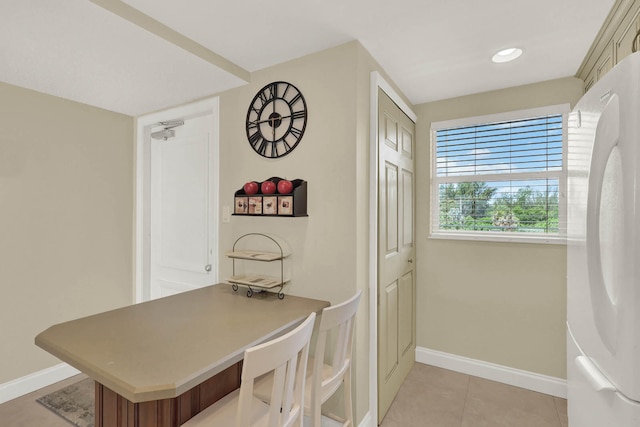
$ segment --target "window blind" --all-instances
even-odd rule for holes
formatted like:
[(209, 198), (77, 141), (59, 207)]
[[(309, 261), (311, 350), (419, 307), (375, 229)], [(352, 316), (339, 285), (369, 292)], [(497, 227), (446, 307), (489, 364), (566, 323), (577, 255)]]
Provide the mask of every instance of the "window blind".
[(505, 173), (562, 170), (562, 149), (563, 143), (562, 114), (543, 117), (441, 130), (437, 130), (437, 176), (454, 176), (496, 173)]
[(564, 235), (561, 195), (564, 187), (563, 174), (564, 119), (562, 113), (528, 118), (448, 128), (434, 129), (434, 163), (435, 175), (432, 192), (432, 233), (448, 232), (469, 233), (502, 233), (506, 232), (524, 234)]

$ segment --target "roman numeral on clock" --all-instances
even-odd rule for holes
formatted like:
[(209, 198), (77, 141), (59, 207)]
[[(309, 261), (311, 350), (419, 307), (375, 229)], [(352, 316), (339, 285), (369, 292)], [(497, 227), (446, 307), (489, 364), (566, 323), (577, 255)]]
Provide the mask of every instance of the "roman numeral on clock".
[(263, 156), (265, 156), (269, 142), (264, 139), (261, 138), (259, 145), (257, 149), (258, 153), (262, 155)]
[(259, 95), (259, 98), (263, 105), (269, 102), (269, 98), (270, 99), (265, 92), (266, 91), (261, 91)]
[(263, 139), (259, 131), (256, 131), (256, 132), (250, 135), (249, 140), (250, 144), (252, 145), (255, 150), (257, 146), (258, 146)]
[(300, 100), (302, 96), (301, 93), (298, 92), (291, 100), (290, 102), (289, 100), (289, 105), (293, 106), (294, 105)]
[(274, 99), (278, 97), (278, 84), (277, 82), (270, 85), (269, 86), (269, 97), (270, 99)]
[(306, 116), (306, 111), (302, 110), (303, 111), (297, 111), (292, 113), (291, 116), (292, 120), (300, 119), (304, 119)]
[(297, 139), (301, 138), (302, 134), (302, 130), (299, 129), (295, 127), (293, 127), (290, 129), (290, 133)]

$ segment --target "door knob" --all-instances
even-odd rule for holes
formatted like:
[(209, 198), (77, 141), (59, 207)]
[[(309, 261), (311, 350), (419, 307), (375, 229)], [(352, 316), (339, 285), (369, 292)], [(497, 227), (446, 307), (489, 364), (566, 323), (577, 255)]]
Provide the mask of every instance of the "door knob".
[(204, 268), (206, 272), (210, 272), (212, 268), (211, 264), (207, 264)]
[(413, 259), (409, 259), (408, 262), (409, 263), (413, 263)]

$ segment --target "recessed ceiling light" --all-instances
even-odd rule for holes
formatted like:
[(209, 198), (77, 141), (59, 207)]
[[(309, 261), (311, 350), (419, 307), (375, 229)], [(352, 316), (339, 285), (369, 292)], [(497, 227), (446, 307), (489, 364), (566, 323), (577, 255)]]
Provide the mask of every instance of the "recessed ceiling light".
[(502, 63), (511, 61), (516, 59), (522, 54), (522, 50), (518, 48), (508, 48), (498, 52), (492, 57), (492, 61), (496, 63)]

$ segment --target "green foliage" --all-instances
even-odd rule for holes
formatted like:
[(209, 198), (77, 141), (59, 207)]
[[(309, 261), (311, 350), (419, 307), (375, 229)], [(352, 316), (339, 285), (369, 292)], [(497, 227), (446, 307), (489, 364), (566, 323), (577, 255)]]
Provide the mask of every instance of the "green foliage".
[(557, 189), (547, 192), (533, 190), (530, 186), (519, 188), (516, 193), (498, 193), (498, 188), (489, 186), (486, 182), (465, 182), (454, 184), (445, 184), (440, 186), (440, 228), (445, 230), (502, 231), (544, 233), (558, 233), (558, 194)]

